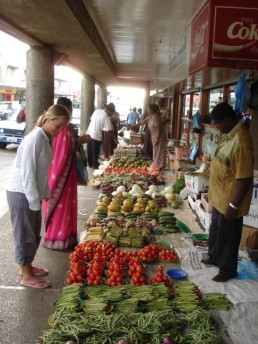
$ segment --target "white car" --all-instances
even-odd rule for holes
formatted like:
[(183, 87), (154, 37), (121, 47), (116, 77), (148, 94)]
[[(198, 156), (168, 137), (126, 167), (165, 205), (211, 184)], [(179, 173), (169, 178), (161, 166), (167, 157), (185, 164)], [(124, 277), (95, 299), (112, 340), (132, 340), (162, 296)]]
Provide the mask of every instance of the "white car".
[(13, 114), (13, 111), (9, 104), (0, 104), (0, 119), (3, 120), (7, 120), (9, 116)]
[(21, 123), (16, 123), (16, 118), (20, 110), (16, 110), (13, 114), (9, 116), (7, 120), (1, 120), (0, 123), (0, 148), (2, 149), (6, 148), (7, 145), (12, 143), (16, 144), (20, 144), (24, 136), (25, 130), (25, 122)]
[(72, 124), (77, 134), (79, 134), (80, 128), (80, 123), (81, 109), (77, 108), (73, 108), (72, 116), (71, 121)]

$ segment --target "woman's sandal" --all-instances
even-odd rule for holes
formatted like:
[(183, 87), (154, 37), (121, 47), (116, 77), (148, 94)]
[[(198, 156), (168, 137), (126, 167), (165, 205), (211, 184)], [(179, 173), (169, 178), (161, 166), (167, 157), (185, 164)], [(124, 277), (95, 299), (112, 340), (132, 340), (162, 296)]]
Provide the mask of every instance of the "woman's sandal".
[[(34, 276), (45, 276), (49, 274), (49, 271), (47, 269), (35, 267), (32, 267), (32, 271)], [(22, 273), (19, 273), (20, 276), (22, 276)]]
[(19, 283), (23, 286), (39, 289), (42, 289), (47, 288), (51, 286), (51, 283), (42, 279), (39, 279), (33, 282), (26, 282), (22, 281)]

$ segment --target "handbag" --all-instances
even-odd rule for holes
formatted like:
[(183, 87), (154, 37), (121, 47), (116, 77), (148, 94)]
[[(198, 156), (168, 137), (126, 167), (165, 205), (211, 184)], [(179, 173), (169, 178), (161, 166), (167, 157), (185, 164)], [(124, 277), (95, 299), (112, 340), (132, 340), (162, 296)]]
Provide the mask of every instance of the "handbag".
[(87, 161), (86, 155), (82, 145), (80, 145), (76, 151), (76, 161), (77, 179), (77, 184), (80, 185), (87, 185), (88, 181)]

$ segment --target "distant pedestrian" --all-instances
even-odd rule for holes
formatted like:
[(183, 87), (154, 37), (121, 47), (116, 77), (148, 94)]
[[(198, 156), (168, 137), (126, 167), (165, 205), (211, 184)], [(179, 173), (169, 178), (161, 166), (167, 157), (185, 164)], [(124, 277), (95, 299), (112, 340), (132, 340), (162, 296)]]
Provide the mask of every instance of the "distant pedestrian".
[(109, 160), (112, 155), (113, 155), (114, 151), (114, 150), (117, 146), (118, 140), (118, 133), (119, 117), (117, 117), (117, 113), (115, 111), (112, 115), (110, 111), (109, 113), (109, 117), (111, 125), (112, 130), (107, 130), (105, 127), (103, 130), (103, 137), (102, 152), (103, 154), (101, 158), (104, 160)]
[(21, 285), (33, 288), (47, 288), (51, 284), (40, 277), (48, 274), (47, 270), (43, 268), (39, 268), (32, 265), (41, 239), (41, 205), (43, 200), (50, 197), (50, 192), (48, 184), (48, 174), (52, 159), (52, 143), (51, 138), (55, 136), (60, 132), (68, 125), (70, 118), (68, 110), (63, 105), (53, 105), (39, 117), (36, 128), (29, 133), (24, 139), (18, 148), (16, 157), (13, 163), (7, 187), (7, 199), (11, 215), (11, 220), (13, 228), (15, 251), (15, 262), (21, 267), (19, 272), (22, 277)]
[(87, 130), (87, 134), (89, 134), (91, 138), (90, 142), (88, 144), (87, 148), (88, 166), (98, 170), (99, 165), (98, 158), (99, 160), (101, 141), (102, 143), (102, 132), (105, 128), (108, 131), (113, 129), (111, 123), (109, 116), (111, 116), (115, 111), (115, 107), (113, 103), (104, 106), (104, 108), (102, 109), (95, 110), (91, 117), (91, 121)]
[(131, 126), (132, 125), (134, 125), (138, 123), (139, 121), (139, 115), (136, 111), (136, 107), (134, 107), (132, 111), (128, 113), (127, 120), (127, 124)]
[(143, 121), (145, 118), (145, 116), (142, 111), (142, 108), (139, 108), (138, 107), (137, 112), (139, 115), (139, 121)]
[[(162, 121), (158, 105), (154, 104), (150, 104), (148, 107), (148, 114), (146, 118), (141, 122), (132, 127), (132, 129), (138, 129), (139, 126), (147, 124), (150, 135), (148, 142), (146, 140), (146, 144), (152, 144), (153, 164), (159, 167), (161, 170), (165, 168), (166, 162), (166, 138)], [(151, 152), (148, 153), (151, 154)]]

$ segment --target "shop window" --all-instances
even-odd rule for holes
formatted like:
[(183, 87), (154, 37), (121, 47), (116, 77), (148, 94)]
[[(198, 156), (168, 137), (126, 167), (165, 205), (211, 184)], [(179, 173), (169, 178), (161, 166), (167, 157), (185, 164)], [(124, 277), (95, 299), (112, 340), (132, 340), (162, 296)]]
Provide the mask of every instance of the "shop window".
[(236, 85), (231, 85), (229, 88), (228, 98), (228, 102), (234, 109), (235, 101), (235, 89)]
[(210, 90), (209, 94), (208, 105), (208, 112), (206, 115), (204, 119), (204, 123), (212, 124), (211, 113), (212, 109), (219, 103), (223, 101), (223, 89), (221, 88), (216, 88), (218, 89), (214, 89)]
[(193, 122), (192, 120), (194, 115), (198, 113), (200, 105), (200, 94), (201, 93), (197, 92), (195, 93), (185, 94), (183, 100), (183, 109), (182, 114), (180, 120), (180, 137), (181, 143), (185, 145), (189, 145), (190, 142), (191, 144), (191, 138), (193, 130)]

